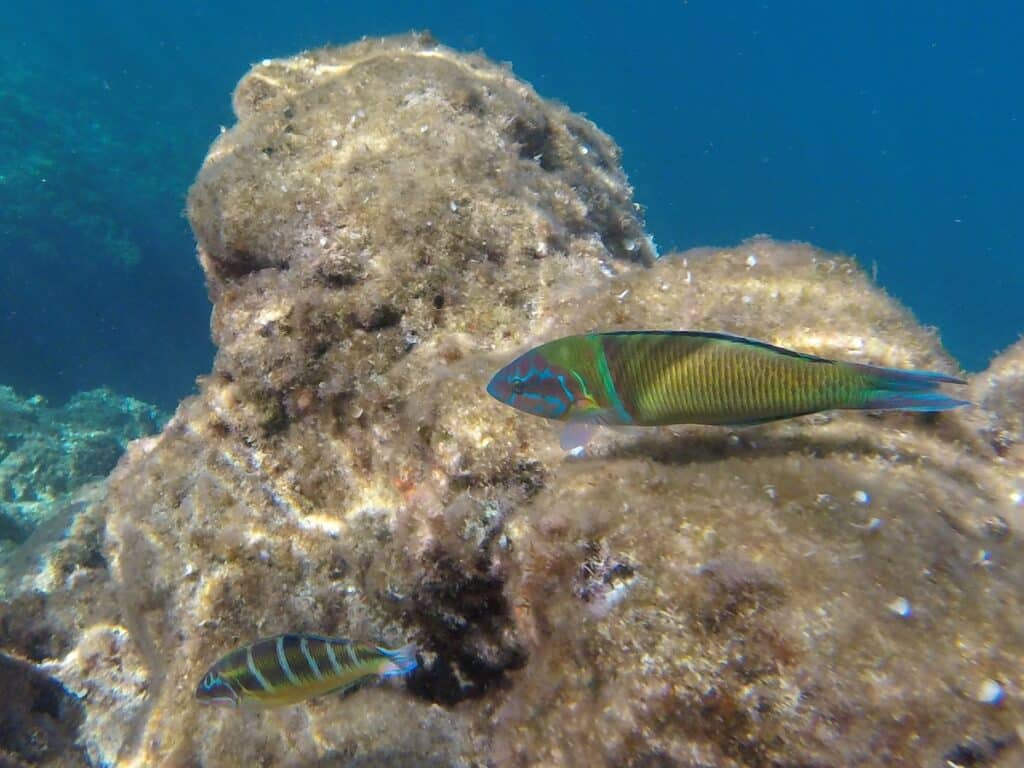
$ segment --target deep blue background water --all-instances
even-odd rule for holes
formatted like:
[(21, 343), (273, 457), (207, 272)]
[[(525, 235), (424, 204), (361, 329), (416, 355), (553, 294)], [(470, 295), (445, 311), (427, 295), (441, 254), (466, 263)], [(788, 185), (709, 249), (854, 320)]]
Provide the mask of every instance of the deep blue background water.
[(624, 162), (661, 250), (735, 242), (756, 233), (803, 240), (877, 264), (879, 281), (927, 323), (939, 326), (948, 349), (972, 370), (1024, 332), (1024, 262), (1020, 255), (1024, 120), (1024, 4), (1005, 2), (804, 3), (800, 2), (465, 3), (237, 2), (183, 5), (149, 0), (6, 4), (0, 39), (0, 381), (59, 400), (77, 390), (103, 384), (169, 407), (192, 389), (195, 376), (209, 370), (208, 303), (183, 210), (186, 190), (219, 126), (231, 123), (229, 91), (252, 62), (323, 44), (427, 28), (443, 43), (506, 60), (540, 92), (590, 116), (624, 148)]

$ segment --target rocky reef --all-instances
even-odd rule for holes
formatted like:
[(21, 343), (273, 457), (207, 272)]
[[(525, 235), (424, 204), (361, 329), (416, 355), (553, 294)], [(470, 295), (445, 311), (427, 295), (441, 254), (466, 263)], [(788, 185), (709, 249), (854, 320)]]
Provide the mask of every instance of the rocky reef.
[[(3, 566), (3, 552), (24, 541), (43, 523), (56, 516), (82, 485), (107, 476), (131, 440), (159, 432), (168, 417), (154, 407), (129, 397), (119, 395), (107, 389), (99, 389), (77, 394), (61, 407), (52, 407), (41, 397), (20, 398), (10, 387), (0, 387), (0, 570)], [(0, 576), (0, 591), (4, 583)]]
[[(1016, 765), (1022, 758), (1024, 617), (1021, 613), (1024, 343), (1018, 343), (969, 384), (974, 408), (939, 415), (832, 413), (740, 430), (688, 427), (604, 433), (583, 459), (566, 458), (550, 424), (521, 415), (486, 397), (488, 375), (524, 346), (567, 333), (614, 328), (724, 329), (815, 353), (889, 365), (957, 371), (934, 332), (921, 327), (847, 258), (768, 239), (656, 258), (612, 141), (587, 120), (541, 98), (507, 69), (415, 36), (357, 43), (259, 64), (242, 79), (233, 98), (239, 122), (215, 142), (189, 195), (189, 212), (214, 305), (215, 366), (158, 436), (134, 441), (103, 488), (75, 505), (65, 534), (11, 578), (16, 592), (0, 609), (0, 645), (10, 659), (82, 696), (76, 742), (92, 765), (542, 766)], [(263, 713), (200, 709), (191, 694), (210, 661), (256, 636), (305, 630), (422, 647), (423, 667), (403, 682)], [(25, 765), (33, 756), (0, 729), (0, 748)]]

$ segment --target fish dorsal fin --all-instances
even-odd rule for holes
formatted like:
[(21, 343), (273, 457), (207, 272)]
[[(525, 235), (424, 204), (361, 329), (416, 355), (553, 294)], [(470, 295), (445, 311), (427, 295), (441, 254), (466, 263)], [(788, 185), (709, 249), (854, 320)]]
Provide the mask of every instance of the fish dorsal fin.
[(644, 330), (642, 331), (615, 331), (597, 335), (619, 336), (668, 335), (731, 342), (759, 348), (773, 352), (814, 362), (824, 362), (831, 363), (835, 361), (812, 354), (800, 352), (771, 344), (767, 342), (741, 335), (717, 331), (696, 331), (678, 330), (658, 331)]

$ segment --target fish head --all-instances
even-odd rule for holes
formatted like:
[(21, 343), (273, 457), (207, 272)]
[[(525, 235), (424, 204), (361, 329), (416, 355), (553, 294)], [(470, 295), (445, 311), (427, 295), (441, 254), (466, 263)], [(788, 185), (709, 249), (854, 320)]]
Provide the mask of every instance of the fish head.
[(195, 692), (195, 698), (201, 703), (208, 704), (214, 706), (236, 708), (239, 704), (239, 695), (232, 685), (221, 675), (211, 669), (201, 680)]
[(525, 353), (495, 373), (487, 386), (487, 392), (501, 402), (526, 413), (550, 419), (563, 420), (568, 419), (573, 408), (584, 396), (579, 378), (570, 370), (552, 361), (538, 348)]

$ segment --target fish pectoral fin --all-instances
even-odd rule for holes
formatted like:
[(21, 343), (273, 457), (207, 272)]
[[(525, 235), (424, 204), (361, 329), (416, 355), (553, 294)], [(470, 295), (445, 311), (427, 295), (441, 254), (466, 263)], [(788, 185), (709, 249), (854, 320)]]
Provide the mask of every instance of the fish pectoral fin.
[(560, 446), (565, 450), (576, 455), (580, 454), (592, 438), (598, 426), (613, 426), (619, 423), (614, 412), (608, 409), (595, 408), (583, 410), (578, 410), (573, 413), (560, 435)]
[(592, 438), (595, 431), (595, 426), (589, 423), (578, 421), (570, 421), (562, 430), (560, 434), (560, 447), (564, 450), (576, 455), (580, 454)]

